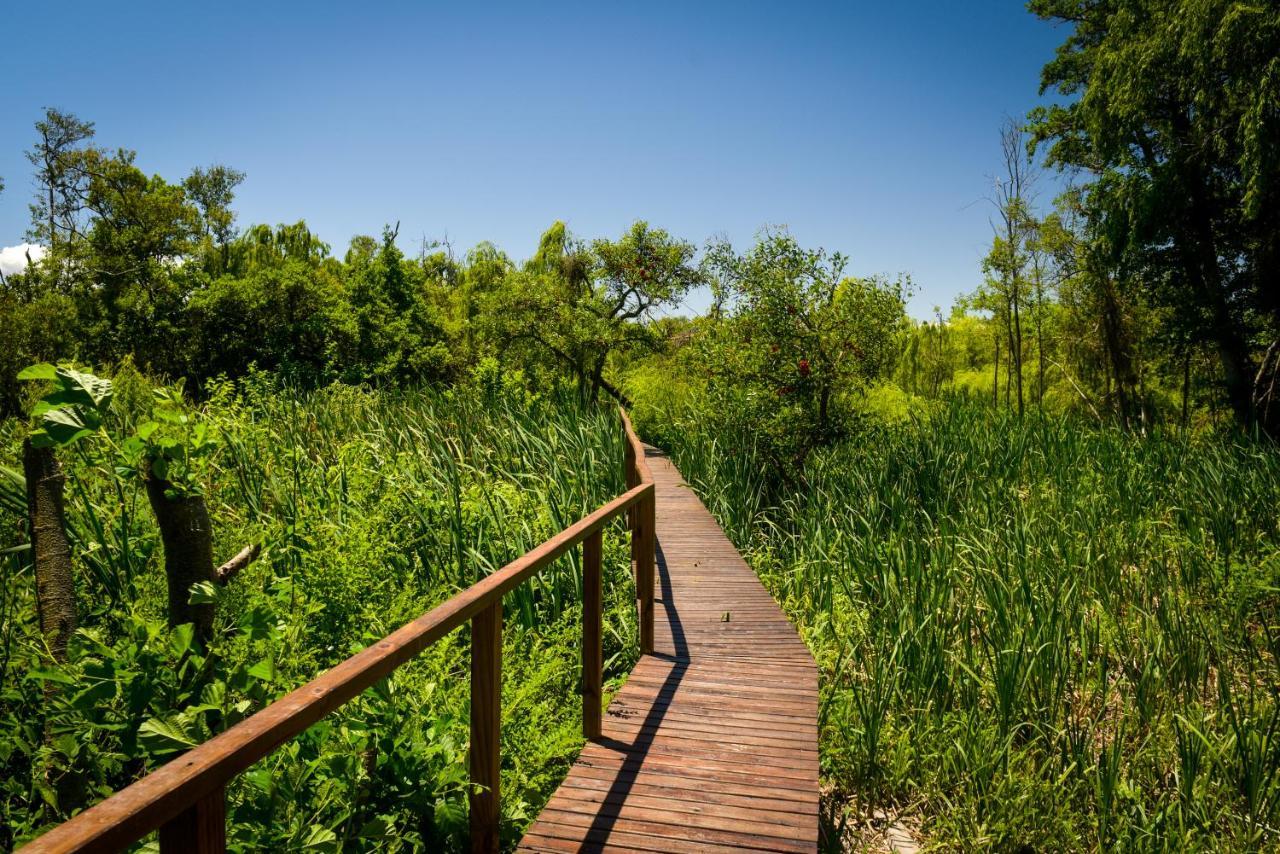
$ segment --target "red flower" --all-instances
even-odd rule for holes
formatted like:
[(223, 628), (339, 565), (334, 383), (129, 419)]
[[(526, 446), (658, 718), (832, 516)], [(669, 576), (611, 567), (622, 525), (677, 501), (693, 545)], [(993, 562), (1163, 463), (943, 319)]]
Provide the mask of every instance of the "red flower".
[(802, 377), (808, 377), (811, 372), (809, 361), (805, 358), (800, 358), (797, 368), (799, 373)]
[(783, 386), (778, 388), (776, 393), (780, 396), (788, 394), (792, 391), (792, 386)]

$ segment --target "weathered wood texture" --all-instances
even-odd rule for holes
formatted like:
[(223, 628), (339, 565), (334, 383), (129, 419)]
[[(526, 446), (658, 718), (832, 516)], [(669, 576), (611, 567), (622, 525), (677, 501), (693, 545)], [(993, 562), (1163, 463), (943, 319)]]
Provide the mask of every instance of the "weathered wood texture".
[(522, 841), (521, 850), (533, 852), (604, 851), (688, 852), (739, 849), (794, 852), (815, 852), (818, 841), (817, 675), (812, 657), (785, 616), (668, 459), (652, 447), (644, 451), (655, 485), (657, 551), (654, 653), (643, 657), (607, 710), (600, 737), (587, 744), (569, 774)]
[(499, 600), (472, 618), (471, 659), (471, 742), (469, 759), (471, 787), (469, 801), (471, 849), (475, 854), (497, 851), (499, 846), (500, 792), (500, 752), (502, 627), (503, 619), (502, 604)]

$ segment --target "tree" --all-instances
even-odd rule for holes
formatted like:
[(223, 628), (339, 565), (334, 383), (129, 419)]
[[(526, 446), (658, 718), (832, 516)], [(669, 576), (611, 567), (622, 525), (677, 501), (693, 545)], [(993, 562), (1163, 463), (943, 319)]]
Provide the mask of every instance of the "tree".
[(75, 590), (70, 547), (66, 532), (63, 494), (65, 483), (65, 476), (51, 446), (38, 447), (27, 438), (23, 443), (23, 470), (26, 486), (30, 538), (37, 591), (36, 601), (41, 630), (50, 656), (56, 662), (66, 661), (68, 643), (77, 623)]
[(204, 236), (218, 261), (217, 271), (226, 270), (231, 243), (236, 236), (235, 213), (231, 208), (236, 188), (246, 178), (244, 173), (222, 165), (215, 165), (205, 169), (196, 167), (183, 184), (189, 199), (196, 205), (200, 215), (200, 223)]
[(48, 383), (47, 391), (31, 412), (33, 426), (23, 440), (23, 461), (33, 562), (36, 579), (37, 607), (42, 633), (51, 658), (59, 663), (66, 660), (69, 640), (77, 625), (77, 609), (71, 548), (66, 529), (64, 502), (65, 477), (55, 451), (75, 444), (98, 429), (102, 421), (101, 415), (112, 398), (111, 382), (68, 368), (41, 364), (26, 368), (18, 374), (18, 380)]
[(169, 184), (159, 176), (147, 176), (135, 166), (135, 152), (122, 150), (111, 155), (93, 149), (84, 153), (91, 176), (85, 203), (93, 218), (83, 245), (76, 248), (77, 266), (83, 273), (78, 296), (82, 319), (95, 346), (84, 354), (96, 363), (114, 362), (131, 353), (139, 366), (172, 375), (180, 375), (186, 354), (176, 351), (175, 343), (183, 340), (181, 314), (189, 295), (192, 278), (179, 267), (199, 232), (199, 215), (180, 185)]
[(277, 265), (261, 266), (242, 276), (224, 275), (193, 293), (183, 315), (194, 352), (189, 375), (202, 382), (222, 374), (233, 377), (245, 375), (252, 364), (263, 370), (277, 371), (304, 386), (313, 386), (332, 378), (332, 357), (348, 348), (351, 333), (341, 279), (324, 267), (291, 258)]
[(429, 298), (423, 267), (406, 259), (396, 245), (396, 228), (385, 228), (381, 243), (368, 236), (355, 237), (346, 256), (344, 275), (350, 310), (351, 346), (341, 357), (344, 379), (354, 382), (397, 383), (421, 383), (446, 378), (450, 368), (450, 350), (438, 309)]
[(730, 428), (755, 438), (784, 479), (796, 477), (813, 449), (833, 443), (850, 429), (855, 412), (854, 396), (892, 367), (905, 320), (904, 282), (844, 276), (845, 257), (803, 248), (785, 231), (765, 231), (751, 250), (738, 256), (725, 241), (711, 244), (706, 257), (722, 315), (708, 324), (694, 351), (706, 374), (715, 409)]
[(95, 136), (94, 124), (53, 108), (46, 108), (44, 119), (36, 122), (38, 138), (36, 146), (25, 154), (35, 168), (37, 195), (30, 208), (32, 217), (31, 239), (44, 242), (53, 250), (60, 241), (74, 239), (82, 230), (80, 216), (84, 209), (90, 174), (87, 163), (81, 156), (81, 144)]
[(1071, 24), (1070, 34), (1042, 72), (1042, 90), (1057, 89), (1067, 102), (1035, 110), (1031, 116), (1035, 142), (1048, 144), (1048, 161), (1062, 168), (1081, 170), (1093, 178), (1089, 211), (1106, 217), (1118, 231), (1108, 237), (1146, 293), (1184, 328), (1187, 339), (1211, 342), (1218, 355), (1223, 389), (1238, 422), (1280, 435), (1280, 409), (1259, 408), (1259, 392), (1269, 380), (1261, 371), (1253, 338), (1261, 333), (1266, 344), (1280, 336), (1280, 196), (1280, 86), (1275, 85), (1280, 51), (1280, 6), (1219, 0), (1112, 0), (1034, 0), (1028, 5), (1039, 17)]
[(1014, 120), (1008, 118), (1001, 130), (1001, 145), (1005, 175), (996, 179), (992, 200), (997, 212), (996, 234), (993, 247), (985, 262), (986, 269), (993, 274), (1005, 303), (1004, 317), (1006, 325), (1010, 372), (1017, 391), (1018, 415), (1024, 413), (1023, 363), (1024, 355), (1022, 325), (1023, 304), (1027, 266), (1030, 254), (1027, 246), (1034, 227), (1029, 195), (1035, 178), (1027, 152), (1022, 129)]
[(584, 398), (596, 400), (601, 390), (625, 404), (625, 395), (604, 376), (610, 356), (624, 350), (653, 351), (662, 343), (649, 326), (655, 308), (675, 305), (704, 278), (692, 261), (696, 251), (693, 245), (638, 220), (618, 241), (599, 239), (588, 245), (574, 239), (562, 222), (555, 223), (542, 237), (538, 251), (519, 275), (513, 275), (490, 306), (490, 311), (503, 317), (497, 335), (508, 344), (527, 341), (549, 354), (573, 375)]
[(939, 309), (935, 308), (935, 323), (926, 321), (912, 327), (906, 337), (906, 342), (895, 370), (895, 379), (903, 389), (912, 393), (935, 399), (939, 396), (944, 385), (952, 381), (954, 374), (954, 357), (951, 344), (951, 331)]

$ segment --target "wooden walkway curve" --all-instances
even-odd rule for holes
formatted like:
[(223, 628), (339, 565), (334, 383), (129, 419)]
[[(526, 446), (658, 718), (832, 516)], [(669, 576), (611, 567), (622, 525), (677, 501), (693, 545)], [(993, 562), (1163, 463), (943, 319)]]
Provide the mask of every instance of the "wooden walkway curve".
[(567, 777), (525, 836), (519, 850), (533, 852), (600, 851), (693, 852), (724, 850), (814, 852), (818, 843), (817, 674), (813, 658), (788, 620), (671, 462), (658, 450), (646, 446), (645, 455), (653, 475), (656, 499), (657, 577), (654, 654), (643, 656), (606, 712), (602, 736), (587, 743)]

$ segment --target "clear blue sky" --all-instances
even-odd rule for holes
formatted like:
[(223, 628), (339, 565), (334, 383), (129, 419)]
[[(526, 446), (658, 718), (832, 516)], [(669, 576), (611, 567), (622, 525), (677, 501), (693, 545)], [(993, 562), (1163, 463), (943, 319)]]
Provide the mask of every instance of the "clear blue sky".
[(38, 2), (8, 16), (0, 69), (5, 95), (0, 122), (0, 172), (9, 187), (0, 198), (0, 247), (21, 243), (28, 224), (30, 168), (23, 158), (43, 106), (56, 106), (97, 122), (99, 144), (136, 149), (140, 167), (178, 181), (194, 166), (222, 162), (247, 172), (237, 203), (241, 224), (306, 220), (340, 255), (351, 237), (400, 221), (402, 245), (447, 236), (458, 252), (488, 238), (518, 259), (530, 255), (542, 230), (559, 217), (583, 237), (614, 236), (640, 217), (697, 243), (722, 234), (741, 247), (765, 224), (785, 224), (802, 243), (844, 251), (857, 274), (910, 272), (918, 289), (910, 309), (919, 317), (975, 286), (990, 233), (985, 195), (999, 163), (998, 129), (1004, 115), (1020, 116), (1038, 102), (1039, 69), (1066, 34), (1032, 17), (1019, 2), (768, 4), (739, 3), (545, 4), (307, 3), (167, 3)]

